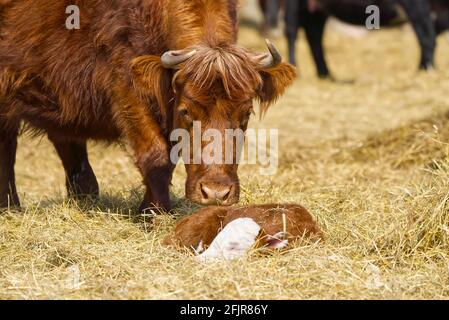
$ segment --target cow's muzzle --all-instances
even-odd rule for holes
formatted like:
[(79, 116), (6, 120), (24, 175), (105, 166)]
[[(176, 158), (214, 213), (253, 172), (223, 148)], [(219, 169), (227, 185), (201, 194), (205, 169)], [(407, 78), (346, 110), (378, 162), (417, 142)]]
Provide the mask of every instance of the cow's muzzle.
[(222, 179), (216, 180), (206, 179), (202, 179), (197, 182), (192, 200), (200, 204), (205, 205), (218, 205), (229, 206), (235, 204), (239, 201), (239, 183), (231, 180), (232, 179)]

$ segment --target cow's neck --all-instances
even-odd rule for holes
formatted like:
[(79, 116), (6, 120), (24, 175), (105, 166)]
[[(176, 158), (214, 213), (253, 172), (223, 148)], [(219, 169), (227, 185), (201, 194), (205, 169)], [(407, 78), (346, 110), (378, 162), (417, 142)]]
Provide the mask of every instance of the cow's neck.
[(206, 44), (212, 46), (217, 46), (225, 44), (234, 43), (236, 39), (236, 32), (235, 17), (231, 17), (237, 2), (236, 0), (170, 0), (167, 11), (169, 32), (170, 38), (168, 42), (171, 49), (182, 49), (195, 44)]

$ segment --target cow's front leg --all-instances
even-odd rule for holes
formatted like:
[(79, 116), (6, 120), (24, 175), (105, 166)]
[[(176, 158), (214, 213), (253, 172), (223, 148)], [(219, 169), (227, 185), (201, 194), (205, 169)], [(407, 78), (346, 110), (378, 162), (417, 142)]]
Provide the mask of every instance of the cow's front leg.
[(146, 191), (145, 196), (140, 208), (141, 212), (152, 209), (156, 210), (161, 209), (169, 211), (171, 208), (169, 193), (169, 188), (172, 176), (173, 166), (170, 160), (169, 146), (160, 126), (151, 114), (148, 106), (144, 104), (135, 96), (129, 92), (122, 100), (118, 112), (119, 125), (128, 143), (133, 150), (137, 166), (143, 177), (143, 181), (146, 187)]
[(429, 1), (415, 0), (400, 0), (400, 4), (403, 6), (416, 33), (421, 49), (422, 54), (421, 55), (420, 69), (428, 70), (434, 68), (434, 56), (436, 48), (436, 31), (432, 19), (432, 14)]
[(270, 0), (265, 2), (265, 27), (268, 29), (274, 29), (278, 27), (279, 22), (280, 2), (279, 0)]
[(300, 10), (300, 4), (298, 0), (285, 0), (285, 34), (287, 38), (288, 43), (289, 61), (290, 64), (296, 65), (296, 42), (298, 35), (298, 30), (300, 26), (300, 21), (301, 17)]
[(332, 78), (329, 70), (327, 64), (324, 53), (323, 44), (323, 38), (327, 17), (320, 13), (311, 13), (306, 16), (304, 23), (304, 26), (306, 34), (313, 56), (316, 65), (318, 76), (321, 78)]
[(16, 155), (18, 128), (10, 129), (6, 129), (7, 126), (5, 122), (0, 119), (0, 208), (13, 207), (19, 207), (20, 205), (19, 199), (16, 188), (14, 167)]
[(96, 198), (99, 194), (99, 186), (92, 168), (89, 162), (88, 157), (86, 142), (61, 141), (50, 136), (48, 137), (52, 142), (63, 164), (66, 176), (66, 185), (68, 196), (71, 197), (80, 199), (88, 197)]
[(155, 209), (157, 213), (160, 208), (166, 211), (171, 211), (171, 206), (169, 194), (169, 188), (172, 176), (172, 166), (170, 161), (168, 148), (165, 143), (161, 143), (158, 138), (150, 140), (154, 142), (154, 143), (136, 153), (137, 164), (143, 177), (146, 188), (146, 192), (143, 200), (140, 206), (139, 211), (143, 213), (147, 210)]

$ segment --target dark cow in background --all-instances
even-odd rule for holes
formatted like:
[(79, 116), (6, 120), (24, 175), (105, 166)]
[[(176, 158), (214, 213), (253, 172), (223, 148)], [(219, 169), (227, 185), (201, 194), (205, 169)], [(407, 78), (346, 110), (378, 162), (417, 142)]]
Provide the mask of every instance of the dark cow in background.
[(365, 9), (370, 5), (377, 5), (380, 9), (380, 20), (381, 26), (396, 26), (410, 21), (416, 33), (422, 52), (420, 64), (421, 69), (434, 68), (434, 55), (436, 47), (436, 36), (449, 28), (449, 1), (442, 0), (317, 0), (285, 0), (285, 11), (286, 33), (289, 49), (289, 62), (296, 65), (296, 53), (295, 46), (299, 28), (304, 28), (317, 68), (318, 76), (323, 77), (329, 77), (330, 73), (327, 65), (323, 48), (323, 35), (326, 22), (331, 15), (344, 22), (356, 25), (365, 26), (368, 15)]
[(264, 17), (264, 21), (263, 30), (266, 34), (270, 29), (274, 29), (278, 28), (279, 24), (279, 14), (280, 10), (284, 5), (284, 0), (259, 0), (259, 4)]
[(431, 0), (432, 9), (434, 13), (432, 17), (434, 20), (435, 29), (437, 34), (438, 35), (448, 30), (449, 30), (449, 1), (447, 0)]
[[(237, 32), (237, 0), (98, 0), (94, 1), (38, 0), (0, 0), (0, 206), (19, 205), (14, 176), (14, 166), (18, 134), (22, 123), (35, 134), (46, 134), (53, 143), (62, 161), (66, 173), (69, 196), (98, 195), (98, 184), (88, 159), (86, 141), (90, 139), (114, 141), (122, 139), (131, 147), (147, 190), (141, 208), (153, 207), (170, 209), (169, 189), (174, 165), (171, 161), (169, 136), (173, 129), (185, 129), (192, 135), (193, 121), (201, 121), (203, 131), (213, 128), (219, 130), (224, 138), (226, 129), (246, 129), (252, 110), (252, 100), (259, 100), (263, 111), (280, 96), (295, 77), (295, 68), (281, 61), (280, 54), (273, 45), (268, 44), (269, 53), (254, 53), (236, 44)], [(219, 203), (230, 206), (239, 200), (239, 183), (237, 175), (237, 164), (225, 165), (187, 164), (186, 196), (193, 201), (203, 204)], [(79, 30), (66, 30), (66, 6), (76, 4), (80, 8), (81, 26)]]

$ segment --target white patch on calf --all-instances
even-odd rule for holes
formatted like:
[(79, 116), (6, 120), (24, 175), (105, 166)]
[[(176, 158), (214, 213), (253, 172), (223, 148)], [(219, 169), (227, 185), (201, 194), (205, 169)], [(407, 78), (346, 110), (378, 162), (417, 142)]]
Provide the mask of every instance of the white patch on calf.
[(194, 248), (195, 253), (198, 255), (204, 251), (204, 245), (202, 239), (195, 250)]
[(240, 218), (229, 223), (216, 237), (208, 249), (200, 255), (196, 257), (199, 261), (222, 260), (230, 260), (242, 257), (253, 247), (259, 234), (261, 228), (253, 219), (247, 218)]
[(285, 213), (282, 214), (283, 227), (283, 231), (279, 232), (274, 235), (267, 235), (266, 238), (267, 243), (266, 247), (272, 249), (282, 249), (288, 246), (289, 242), (284, 238), (287, 238), (287, 218)]
[(266, 238), (267, 244), (267, 246), (265, 247), (272, 249), (282, 249), (288, 246), (289, 242), (289, 241), (285, 239), (286, 237), (286, 233), (284, 232), (280, 232), (276, 234), (272, 236), (273, 235), (267, 235), (267, 240)]

